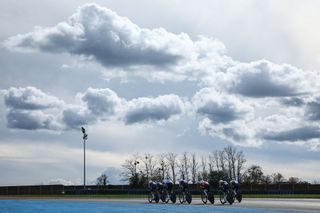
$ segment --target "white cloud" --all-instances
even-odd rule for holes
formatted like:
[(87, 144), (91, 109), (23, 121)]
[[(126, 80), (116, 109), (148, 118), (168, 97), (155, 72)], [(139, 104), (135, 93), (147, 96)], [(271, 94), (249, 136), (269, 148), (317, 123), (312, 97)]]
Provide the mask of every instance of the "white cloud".
[(172, 117), (182, 114), (184, 111), (184, 104), (178, 96), (172, 94), (168, 95), (159, 96), (155, 98), (146, 98), (146, 97), (134, 99), (127, 103), (126, 111), (124, 116), (124, 120), (126, 124), (132, 124), (134, 123), (145, 122), (162, 121), (170, 119)]
[(55, 53), (61, 53), (65, 52), (74, 55), (84, 57), (97, 61), (104, 66), (108, 68), (117, 68), (115, 72), (125, 71), (140, 76), (161, 80), (174, 80), (195, 79), (202, 78), (203, 72), (207, 72), (207, 67), (215, 68), (232, 62), (232, 60), (224, 54), (226, 50), (224, 44), (216, 39), (200, 36), (194, 42), (186, 33), (174, 34), (162, 28), (149, 29), (142, 28), (131, 22), (128, 18), (120, 16), (113, 11), (95, 4), (85, 4), (78, 9), (66, 22), (62, 22), (52, 27), (41, 28), (37, 27), (31, 32), (10, 37), (3, 43), (6, 47), (12, 50), (23, 51), (41, 51)]
[(111, 115), (117, 112), (115, 111), (120, 108), (124, 101), (120, 98), (118, 96), (115, 92), (110, 89), (106, 88), (107, 89), (98, 89), (88, 88), (84, 94), (81, 94), (82, 98), (83, 101), (87, 104), (87, 108), (94, 114), (98, 116), (103, 116), (104, 114)]
[(11, 108), (25, 110), (33, 110), (51, 108), (58, 107), (62, 107), (64, 103), (62, 101), (55, 97), (44, 93), (40, 90), (34, 87), (26, 87), (24, 88), (20, 87), (18, 88), (12, 87), (6, 90), (3, 90), (5, 105)]
[[(8, 49), (39, 51), (54, 53), (68, 53), (89, 61), (97, 61), (105, 67), (105, 77), (109, 79), (114, 77), (123, 79), (127, 82), (130, 76), (140, 76), (152, 81), (192, 81), (199, 86), (212, 87), (200, 90), (192, 99), (192, 104), (195, 112), (204, 118), (199, 125), (199, 129), (204, 133), (217, 136), (236, 144), (249, 145), (258, 145), (265, 141), (280, 135), (290, 133), (294, 130), (304, 130), (314, 126), (318, 116), (318, 101), (313, 97), (311, 102), (300, 97), (305, 94), (312, 96), (319, 91), (319, 72), (302, 70), (289, 64), (276, 64), (267, 60), (260, 60), (247, 63), (236, 61), (227, 55), (225, 45), (216, 39), (200, 36), (193, 40), (186, 33), (174, 34), (162, 28), (150, 29), (139, 27), (127, 18), (120, 16), (109, 9), (101, 7), (95, 4), (84, 4), (68, 20), (51, 27), (42, 28), (38, 27), (32, 32), (8, 38), (4, 43)], [(47, 123), (59, 123), (66, 129), (110, 119), (120, 120), (127, 124), (155, 122), (169, 120), (190, 110), (187, 103), (174, 94), (155, 97), (141, 97), (131, 100), (125, 100), (109, 89), (97, 89), (89, 88), (86, 92), (77, 94), (81, 99), (80, 105), (67, 105), (55, 97), (43, 94), (39, 91), (33, 91), (40, 98), (33, 99), (28, 96), (24, 100), (21, 95), (13, 95), (6, 103), (7, 107), (17, 110), (39, 110), (42, 114), (33, 115), (29, 120), (41, 128), (47, 128)], [(64, 106), (60, 113), (51, 110), (58, 106)], [(27, 117), (21, 113), (14, 117)], [(21, 122), (20, 126), (25, 128), (25, 123)], [(314, 139), (306, 137), (306, 141)]]
[(238, 63), (234, 66), (229, 67), (226, 71), (221, 72), (217, 74), (213, 74), (216, 78), (213, 84), (218, 88), (229, 92), (230, 93), (239, 94), (245, 96), (257, 98), (268, 97), (279, 97), (294, 96), (317, 91), (316, 85), (319, 80), (319, 74), (315, 72), (301, 70), (291, 65), (285, 64), (280, 65), (264, 60), (247, 63)]
[(217, 92), (214, 88), (204, 88), (197, 92), (193, 98), (193, 102), (196, 112), (201, 115), (208, 117), (213, 123), (228, 123), (240, 119), (244, 119), (248, 116), (252, 117), (253, 108), (243, 102), (238, 98), (232, 95)]
[[(53, 96), (49, 96), (37, 88), (31, 87), (25, 88), (12, 88), (3, 91), (5, 95), (5, 100), (10, 100), (5, 102), (8, 109), (7, 116), (7, 126), (11, 128), (31, 130), (39, 129), (58, 130), (65, 130), (78, 128), (83, 125), (93, 124), (99, 121), (110, 120), (119, 120), (128, 124), (141, 123), (151, 123), (159, 121), (165, 121), (178, 116), (184, 112), (185, 108), (184, 104), (178, 96), (172, 94), (160, 96), (154, 98), (150, 97), (142, 97), (127, 101), (119, 96), (109, 88), (101, 89), (88, 88), (84, 93), (78, 93), (76, 97), (80, 98), (80, 104), (67, 104)], [(21, 94), (15, 95), (19, 90), (24, 91), (28, 91), (26, 95)], [(36, 91), (37, 96), (29, 95), (30, 91)], [(16, 92), (11, 95), (12, 91)]]
[(8, 38), (4, 43), (7, 48), (14, 50), (32, 50), (56, 53), (64, 52), (74, 55), (97, 61), (107, 68), (105, 74), (108, 78), (117, 77), (127, 79), (127, 75), (136, 75), (157, 81), (172, 80), (178, 81), (189, 80), (216, 87), (220, 90), (251, 97), (269, 97), (292, 96), (316, 91), (319, 73), (301, 70), (289, 64), (278, 65), (266, 60), (243, 63), (236, 61), (226, 55), (226, 49), (223, 43), (215, 39), (203, 36), (199, 36), (196, 40), (192, 40), (186, 33), (174, 34), (162, 28), (149, 29), (139, 27), (127, 18), (120, 16), (113, 11), (95, 4), (84, 4), (66, 22), (62, 22), (52, 27), (42, 28), (38, 27), (32, 32)]
[(87, 4), (80, 7), (76, 13), (71, 16), (67, 22), (62, 22), (53, 27), (43, 28), (38, 27), (32, 32), (22, 35), (14, 36), (8, 39), (5, 43), (7, 47), (20, 50), (38, 50), (50, 52), (66, 52), (79, 55), (85, 55), (89, 57), (93, 57), (105, 66), (117, 66), (146, 65), (163, 66), (178, 63), (179, 59), (183, 58), (185, 54), (193, 50), (193, 43), (187, 34), (182, 33), (178, 35), (169, 32), (162, 28), (152, 29), (141, 28), (133, 23), (127, 17), (122, 17), (110, 10), (99, 6), (95, 4)]

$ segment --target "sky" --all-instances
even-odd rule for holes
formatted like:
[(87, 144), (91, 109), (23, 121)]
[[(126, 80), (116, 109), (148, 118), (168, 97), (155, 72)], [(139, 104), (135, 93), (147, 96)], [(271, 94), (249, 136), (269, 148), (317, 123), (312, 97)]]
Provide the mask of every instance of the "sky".
[(212, 151), (231, 145), (244, 152), (247, 159), (247, 166), (258, 163), (266, 174), (280, 172), (287, 178), (293, 176), (309, 181), (320, 180), (320, 128), (320, 49), (318, 21), (320, 1), (285, 0), (280, 1), (236, 0), (192, 0), (187, 2), (179, 0), (95, 1), (76, 0), (64, 1), (34, 0), (28, 1), (0, 1), (0, 160), (0, 185), (18, 185), (55, 183), (78, 184), (82, 183), (83, 149), (80, 127), (84, 126), (89, 134), (87, 145), (87, 179), (90, 184), (103, 172), (107, 173), (111, 183), (119, 183), (121, 167), (125, 160), (135, 153), (188, 152), (206, 156)]

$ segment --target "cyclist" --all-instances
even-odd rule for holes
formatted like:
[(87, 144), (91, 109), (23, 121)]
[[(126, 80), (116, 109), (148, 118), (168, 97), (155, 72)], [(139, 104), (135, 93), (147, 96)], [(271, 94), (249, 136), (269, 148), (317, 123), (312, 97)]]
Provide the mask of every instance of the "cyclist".
[(176, 201), (176, 196), (173, 192), (173, 182), (170, 180), (166, 179), (165, 178), (162, 182), (163, 187), (162, 188), (161, 199), (162, 201), (167, 203), (169, 200), (170, 199), (174, 204)]
[(158, 190), (157, 183), (153, 182), (155, 181), (150, 180), (148, 183), (148, 187), (150, 191), (148, 195), (148, 200), (150, 203), (154, 200), (157, 204), (158, 203), (160, 198)]
[(239, 188), (239, 184), (238, 181), (234, 180), (231, 180), (230, 183), (232, 189), (236, 192), (237, 192)]
[(179, 195), (179, 200), (181, 204), (185, 202), (188, 202), (190, 204), (192, 200), (192, 197), (188, 189), (188, 182), (185, 180), (180, 180), (179, 183), (180, 192)]
[(172, 192), (173, 186), (173, 182), (171, 180), (165, 179), (162, 181), (162, 185), (163, 184), (165, 189), (170, 193)]
[(206, 181), (202, 180), (198, 183), (200, 184), (201, 195), (201, 199), (205, 205), (207, 202), (208, 199), (213, 205), (214, 201), (214, 196), (212, 192), (210, 190), (210, 184)]
[(227, 181), (221, 180), (219, 180), (219, 188), (222, 192), (226, 193), (228, 189), (229, 185)]
[(219, 196), (221, 204), (225, 204), (228, 200), (229, 204), (232, 204), (234, 200), (233, 198), (234, 196), (232, 192), (231, 193), (230, 188), (228, 182), (223, 180), (219, 180)]
[(188, 182), (185, 180), (180, 180), (179, 183), (179, 188), (180, 188), (182, 192), (186, 192), (188, 188)]
[(233, 191), (234, 197), (239, 201), (237, 202), (241, 202), (242, 198), (242, 196), (240, 192), (239, 191), (239, 185), (238, 181), (234, 180), (231, 180), (230, 182), (231, 190)]

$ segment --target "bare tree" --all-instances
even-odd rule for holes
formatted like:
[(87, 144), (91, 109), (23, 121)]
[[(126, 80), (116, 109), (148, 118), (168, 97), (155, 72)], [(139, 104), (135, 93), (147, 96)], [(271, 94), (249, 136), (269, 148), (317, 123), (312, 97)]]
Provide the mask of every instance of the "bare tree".
[(181, 180), (182, 179), (189, 181), (189, 174), (190, 160), (187, 152), (185, 152), (183, 153), (178, 166), (179, 168)]
[(274, 173), (273, 175), (272, 173), (273, 183), (280, 183), (285, 181), (283, 180), (285, 180), (283, 175), (280, 173)]
[(130, 159), (125, 160), (125, 162), (122, 166), (124, 170), (122, 173), (123, 179), (124, 181), (128, 181), (128, 180), (136, 175), (137, 175), (137, 169), (139, 169), (139, 160), (140, 158), (138, 154), (134, 154)]
[(97, 179), (97, 185), (106, 186), (107, 184), (108, 182), (109, 184), (108, 177), (105, 173), (101, 174)]
[(300, 181), (298, 177), (289, 177), (288, 180), (289, 183), (294, 184), (298, 183)]
[(143, 184), (145, 181), (145, 177), (144, 177), (140, 168), (140, 162), (139, 160), (140, 158), (138, 154), (136, 154), (131, 157), (131, 158), (126, 160), (124, 164), (122, 166), (124, 170), (121, 175), (123, 176), (123, 181), (128, 181), (129, 185), (133, 186), (137, 186)]
[(196, 182), (198, 169), (199, 165), (198, 164), (195, 153), (192, 154), (191, 163), (191, 167), (192, 183), (195, 184)]
[(174, 184), (176, 184), (176, 170), (175, 170), (177, 166), (177, 154), (171, 152), (167, 154), (166, 157), (168, 164), (169, 167), (171, 171), (171, 175), (172, 175), (171, 177)]
[(207, 180), (208, 178), (208, 174), (207, 170), (206, 166), (207, 168), (207, 164), (206, 157), (204, 156), (202, 156), (201, 161), (201, 170), (202, 168), (201, 174), (200, 176), (202, 180)]
[(144, 164), (144, 169), (142, 170), (146, 176), (147, 180), (152, 179), (154, 176), (156, 172), (155, 173), (156, 166), (156, 162), (155, 158), (152, 154), (146, 153), (142, 158), (141, 156), (141, 160)]
[(269, 175), (263, 175), (262, 177), (262, 181), (261, 179), (262, 183), (267, 184), (271, 184), (272, 182), (272, 177)]
[(245, 166), (245, 164), (246, 160), (244, 156), (243, 151), (239, 151), (236, 155), (237, 163), (236, 173), (237, 173), (236, 179), (240, 182), (242, 182), (243, 177), (244, 173), (242, 171), (244, 170)]
[(208, 163), (209, 169), (209, 173), (213, 171), (214, 171), (214, 165), (215, 167), (214, 163), (215, 165), (214, 161), (215, 163), (214, 159), (214, 155), (212, 154), (213, 155), (209, 154), (208, 159), (209, 160)]
[(236, 161), (236, 148), (232, 147), (233, 146), (229, 146), (225, 148), (224, 147), (225, 157), (226, 160), (228, 165), (228, 169), (229, 179), (235, 179), (236, 177), (236, 165), (235, 167)]
[(216, 163), (216, 167), (218, 172), (222, 170), (220, 165), (219, 156), (219, 150), (218, 152), (217, 150), (213, 152), (214, 162)]
[(162, 153), (158, 155), (158, 163), (159, 167), (158, 169), (160, 173), (161, 179), (162, 179), (166, 178), (165, 174), (168, 174), (168, 166), (166, 164), (166, 155)]
[(222, 172), (226, 173), (227, 169), (226, 171), (226, 167), (225, 163), (226, 165), (225, 159), (226, 161), (225, 152), (223, 150), (222, 151), (218, 151), (218, 160), (219, 164), (218, 169), (220, 165), (220, 167)]
[(262, 168), (260, 166), (256, 165), (252, 165), (247, 171), (247, 173), (246, 182), (255, 184), (260, 183), (262, 182), (263, 176)]

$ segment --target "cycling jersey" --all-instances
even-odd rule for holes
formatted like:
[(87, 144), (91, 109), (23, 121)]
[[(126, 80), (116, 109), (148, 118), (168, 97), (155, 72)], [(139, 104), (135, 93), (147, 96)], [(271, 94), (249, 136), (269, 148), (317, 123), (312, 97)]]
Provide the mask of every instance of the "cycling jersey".
[(209, 185), (210, 186), (208, 182), (206, 181), (201, 180), (199, 183), (200, 183), (200, 189), (203, 190), (209, 189)]
[(179, 182), (179, 186), (183, 191), (187, 189), (188, 187), (188, 182), (184, 180), (180, 180)]
[(165, 179), (162, 181), (164, 187), (169, 191), (171, 191), (173, 187), (173, 182), (171, 180)]
[(149, 181), (148, 184), (148, 188), (152, 191), (154, 191), (156, 189), (157, 185), (155, 182), (151, 181)]

